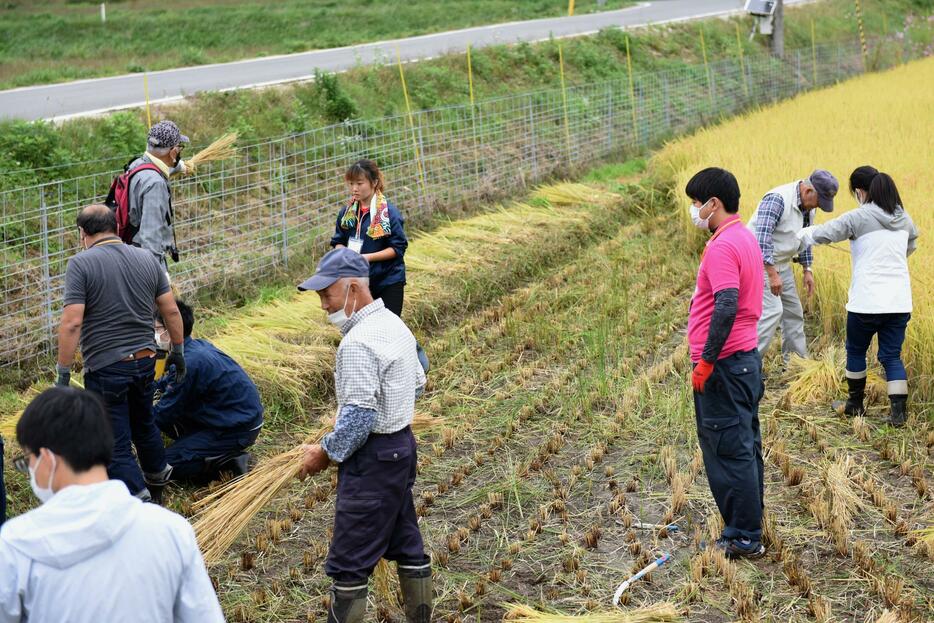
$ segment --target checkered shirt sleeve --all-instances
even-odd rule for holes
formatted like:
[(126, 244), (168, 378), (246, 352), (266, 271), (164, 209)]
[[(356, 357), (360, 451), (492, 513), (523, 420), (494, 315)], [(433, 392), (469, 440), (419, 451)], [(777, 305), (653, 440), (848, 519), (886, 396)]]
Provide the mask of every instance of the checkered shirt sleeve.
[(770, 193), (764, 196), (758, 207), (755, 231), (755, 235), (761, 250), (764, 262), (770, 265), (774, 265), (774, 255), (773, 232), (784, 211), (784, 201), (781, 195), (777, 193)]

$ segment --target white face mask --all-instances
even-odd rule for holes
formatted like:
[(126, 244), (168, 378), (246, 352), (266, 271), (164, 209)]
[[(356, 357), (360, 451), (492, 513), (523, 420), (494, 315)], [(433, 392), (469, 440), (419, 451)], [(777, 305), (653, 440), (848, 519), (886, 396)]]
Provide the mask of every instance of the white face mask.
[[(328, 315), (328, 320), (340, 330), (350, 317), (345, 312), (346, 304), (349, 296), (350, 284), (348, 285), (343, 306), (337, 311)], [(354, 303), (354, 308), (351, 313), (351, 316), (355, 311), (356, 300)]]
[(863, 199), (862, 194), (859, 189), (858, 189), (853, 192), (853, 196), (856, 201), (860, 205), (864, 203)]
[(709, 222), (712, 212), (708, 217), (701, 219), (700, 214), (701, 210), (707, 206), (712, 199), (705, 202), (702, 206), (698, 207), (693, 204), (690, 207), (690, 212), (692, 220), (695, 226), (701, 229), (709, 231)]
[(55, 456), (52, 454), (52, 466), (48, 477), (47, 488), (39, 487), (36, 481), (36, 470), (42, 459), (41, 453), (36, 463), (35, 467), (29, 467), (30, 481), (30, 485), (32, 490), (35, 495), (43, 504), (50, 500), (55, 494), (52, 488), (52, 483), (56, 466)]

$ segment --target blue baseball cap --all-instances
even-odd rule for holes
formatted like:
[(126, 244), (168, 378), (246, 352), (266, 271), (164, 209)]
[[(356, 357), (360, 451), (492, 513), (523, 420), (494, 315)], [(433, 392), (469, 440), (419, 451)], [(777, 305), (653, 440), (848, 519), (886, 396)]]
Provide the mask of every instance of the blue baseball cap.
[(315, 274), (298, 286), (298, 291), (320, 291), (326, 289), (341, 278), (364, 278), (369, 277), (369, 263), (358, 253), (346, 247), (340, 247), (332, 250), (325, 254), (318, 264)]

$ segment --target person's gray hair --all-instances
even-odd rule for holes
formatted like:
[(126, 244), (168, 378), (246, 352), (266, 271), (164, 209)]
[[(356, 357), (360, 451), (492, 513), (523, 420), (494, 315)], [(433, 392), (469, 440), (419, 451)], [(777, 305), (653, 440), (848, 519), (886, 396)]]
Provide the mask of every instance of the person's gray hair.
[(147, 150), (152, 154), (160, 157), (167, 156), (170, 152), (172, 148), (166, 147), (158, 147), (154, 146), (151, 142), (147, 141)]

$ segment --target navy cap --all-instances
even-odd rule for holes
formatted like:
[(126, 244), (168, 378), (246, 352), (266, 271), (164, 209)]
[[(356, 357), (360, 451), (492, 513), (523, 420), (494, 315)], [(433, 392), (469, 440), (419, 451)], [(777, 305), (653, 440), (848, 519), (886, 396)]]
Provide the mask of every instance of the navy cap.
[(346, 247), (340, 247), (330, 251), (323, 256), (318, 265), (315, 274), (298, 286), (299, 291), (318, 291), (326, 289), (341, 278), (364, 278), (369, 277), (369, 263), (361, 255)]
[(839, 184), (836, 178), (827, 170), (817, 169), (810, 175), (809, 180), (817, 193), (818, 197), (818, 204), (821, 210), (828, 212), (832, 212), (834, 208), (834, 198), (839, 189)]

